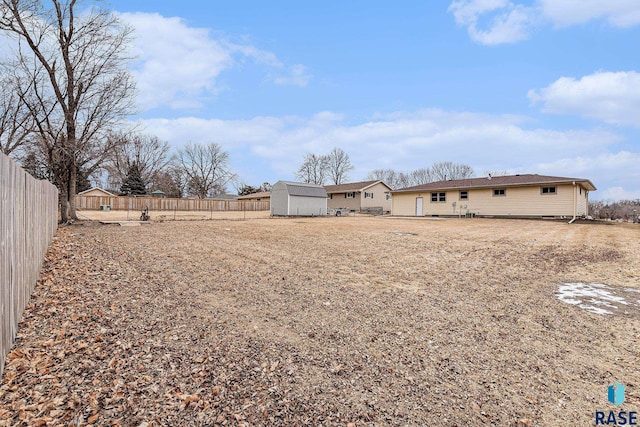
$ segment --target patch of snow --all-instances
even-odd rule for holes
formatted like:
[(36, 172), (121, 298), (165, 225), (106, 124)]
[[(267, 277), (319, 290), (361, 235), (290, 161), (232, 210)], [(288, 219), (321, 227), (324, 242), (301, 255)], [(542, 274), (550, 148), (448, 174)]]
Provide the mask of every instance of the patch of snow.
[(620, 288), (615, 288), (604, 284), (590, 283), (564, 283), (559, 286), (558, 291), (556, 295), (559, 300), (568, 304), (577, 305), (581, 308), (597, 314), (613, 314), (613, 311), (605, 309), (604, 307), (609, 308), (614, 310), (619, 309), (623, 306), (635, 306), (640, 307), (640, 299), (637, 303), (628, 301), (625, 297), (620, 295), (639, 291), (634, 289)]

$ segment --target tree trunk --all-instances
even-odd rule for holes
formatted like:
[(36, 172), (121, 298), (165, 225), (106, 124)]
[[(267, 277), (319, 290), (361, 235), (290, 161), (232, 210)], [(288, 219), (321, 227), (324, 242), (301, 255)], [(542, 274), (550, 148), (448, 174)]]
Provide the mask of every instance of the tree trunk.
[(68, 210), (68, 202), (67, 200), (68, 186), (64, 185), (60, 187), (60, 211), (61, 223), (63, 224), (67, 223), (69, 219)]
[(76, 200), (77, 176), (77, 167), (74, 160), (71, 166), (69, 181), (69, 190), (67, 195), (69, 204), (70, 214), (70, 219), (74, 220), (78, 219), (76, 212)]

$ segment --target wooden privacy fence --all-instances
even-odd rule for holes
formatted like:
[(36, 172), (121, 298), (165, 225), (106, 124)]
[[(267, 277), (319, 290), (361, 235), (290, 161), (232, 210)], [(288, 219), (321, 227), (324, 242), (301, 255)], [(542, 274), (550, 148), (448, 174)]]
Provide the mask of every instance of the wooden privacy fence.
[(0, 152), (0, 377), (4, 370), (5, 358), (10, 349), (16, 334), (18, 323), (38, 278), (45, 253), (56, 231), (58, 214), (58, 189), (48, 182), (36, 180), (5, 155)]
[(109, 206), (111, 210), (140, 210), (146, 206), (152, 211), (212, 211), (216, 212), (223, 211), (266, 211), (270, 209), (270, 201), (234, 200), (194, 199), (161, 198), (153, 197), (132, 197), (110, 196), (76, 196), (76, 208), (84, 210), (100, 210), (102, 206)]

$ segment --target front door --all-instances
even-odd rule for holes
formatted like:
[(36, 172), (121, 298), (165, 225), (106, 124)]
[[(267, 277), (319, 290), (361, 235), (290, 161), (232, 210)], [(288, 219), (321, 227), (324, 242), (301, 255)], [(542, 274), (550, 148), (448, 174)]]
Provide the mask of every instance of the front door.
[(421, 197), (417, 197), (416, 200), (416, 216), (423, 216), (423, 198)]

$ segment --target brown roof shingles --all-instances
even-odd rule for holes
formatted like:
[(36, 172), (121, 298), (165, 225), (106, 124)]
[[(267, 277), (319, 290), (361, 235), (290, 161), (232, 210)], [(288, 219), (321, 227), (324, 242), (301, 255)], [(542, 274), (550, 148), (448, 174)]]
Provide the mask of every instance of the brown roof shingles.
[(325, 186), (327, 193), (337, 193), (352, 192), (361, 191), (366, 188), (372, 185), (383, 181), (377, 180), (372, 180), (370, 181), (366, 181), (350, 183), (334, 185)]
[(260, 198), (266, 198), (270, 197), (271, 192), (269, 191), (267, 192), (260, 192), (252, 193), (247, 195), (239, 196), (238, 197), (239, 200), (247, 199)]
[(426, 190), (440, 190), (470, 188), (489, 188), (505, 186), (521, 186), (542, 184), (577, 183), (581, 183), (586, 189), (592, 191), (597, 189), (588, 179), (577, 178), (546, 176), (534, 174), (522, 174), (516, 175), (463, 179), (457, 180), (439, 181), (401, 189), (394, 191), (394, 193), (405, 192), (410, 192)]

